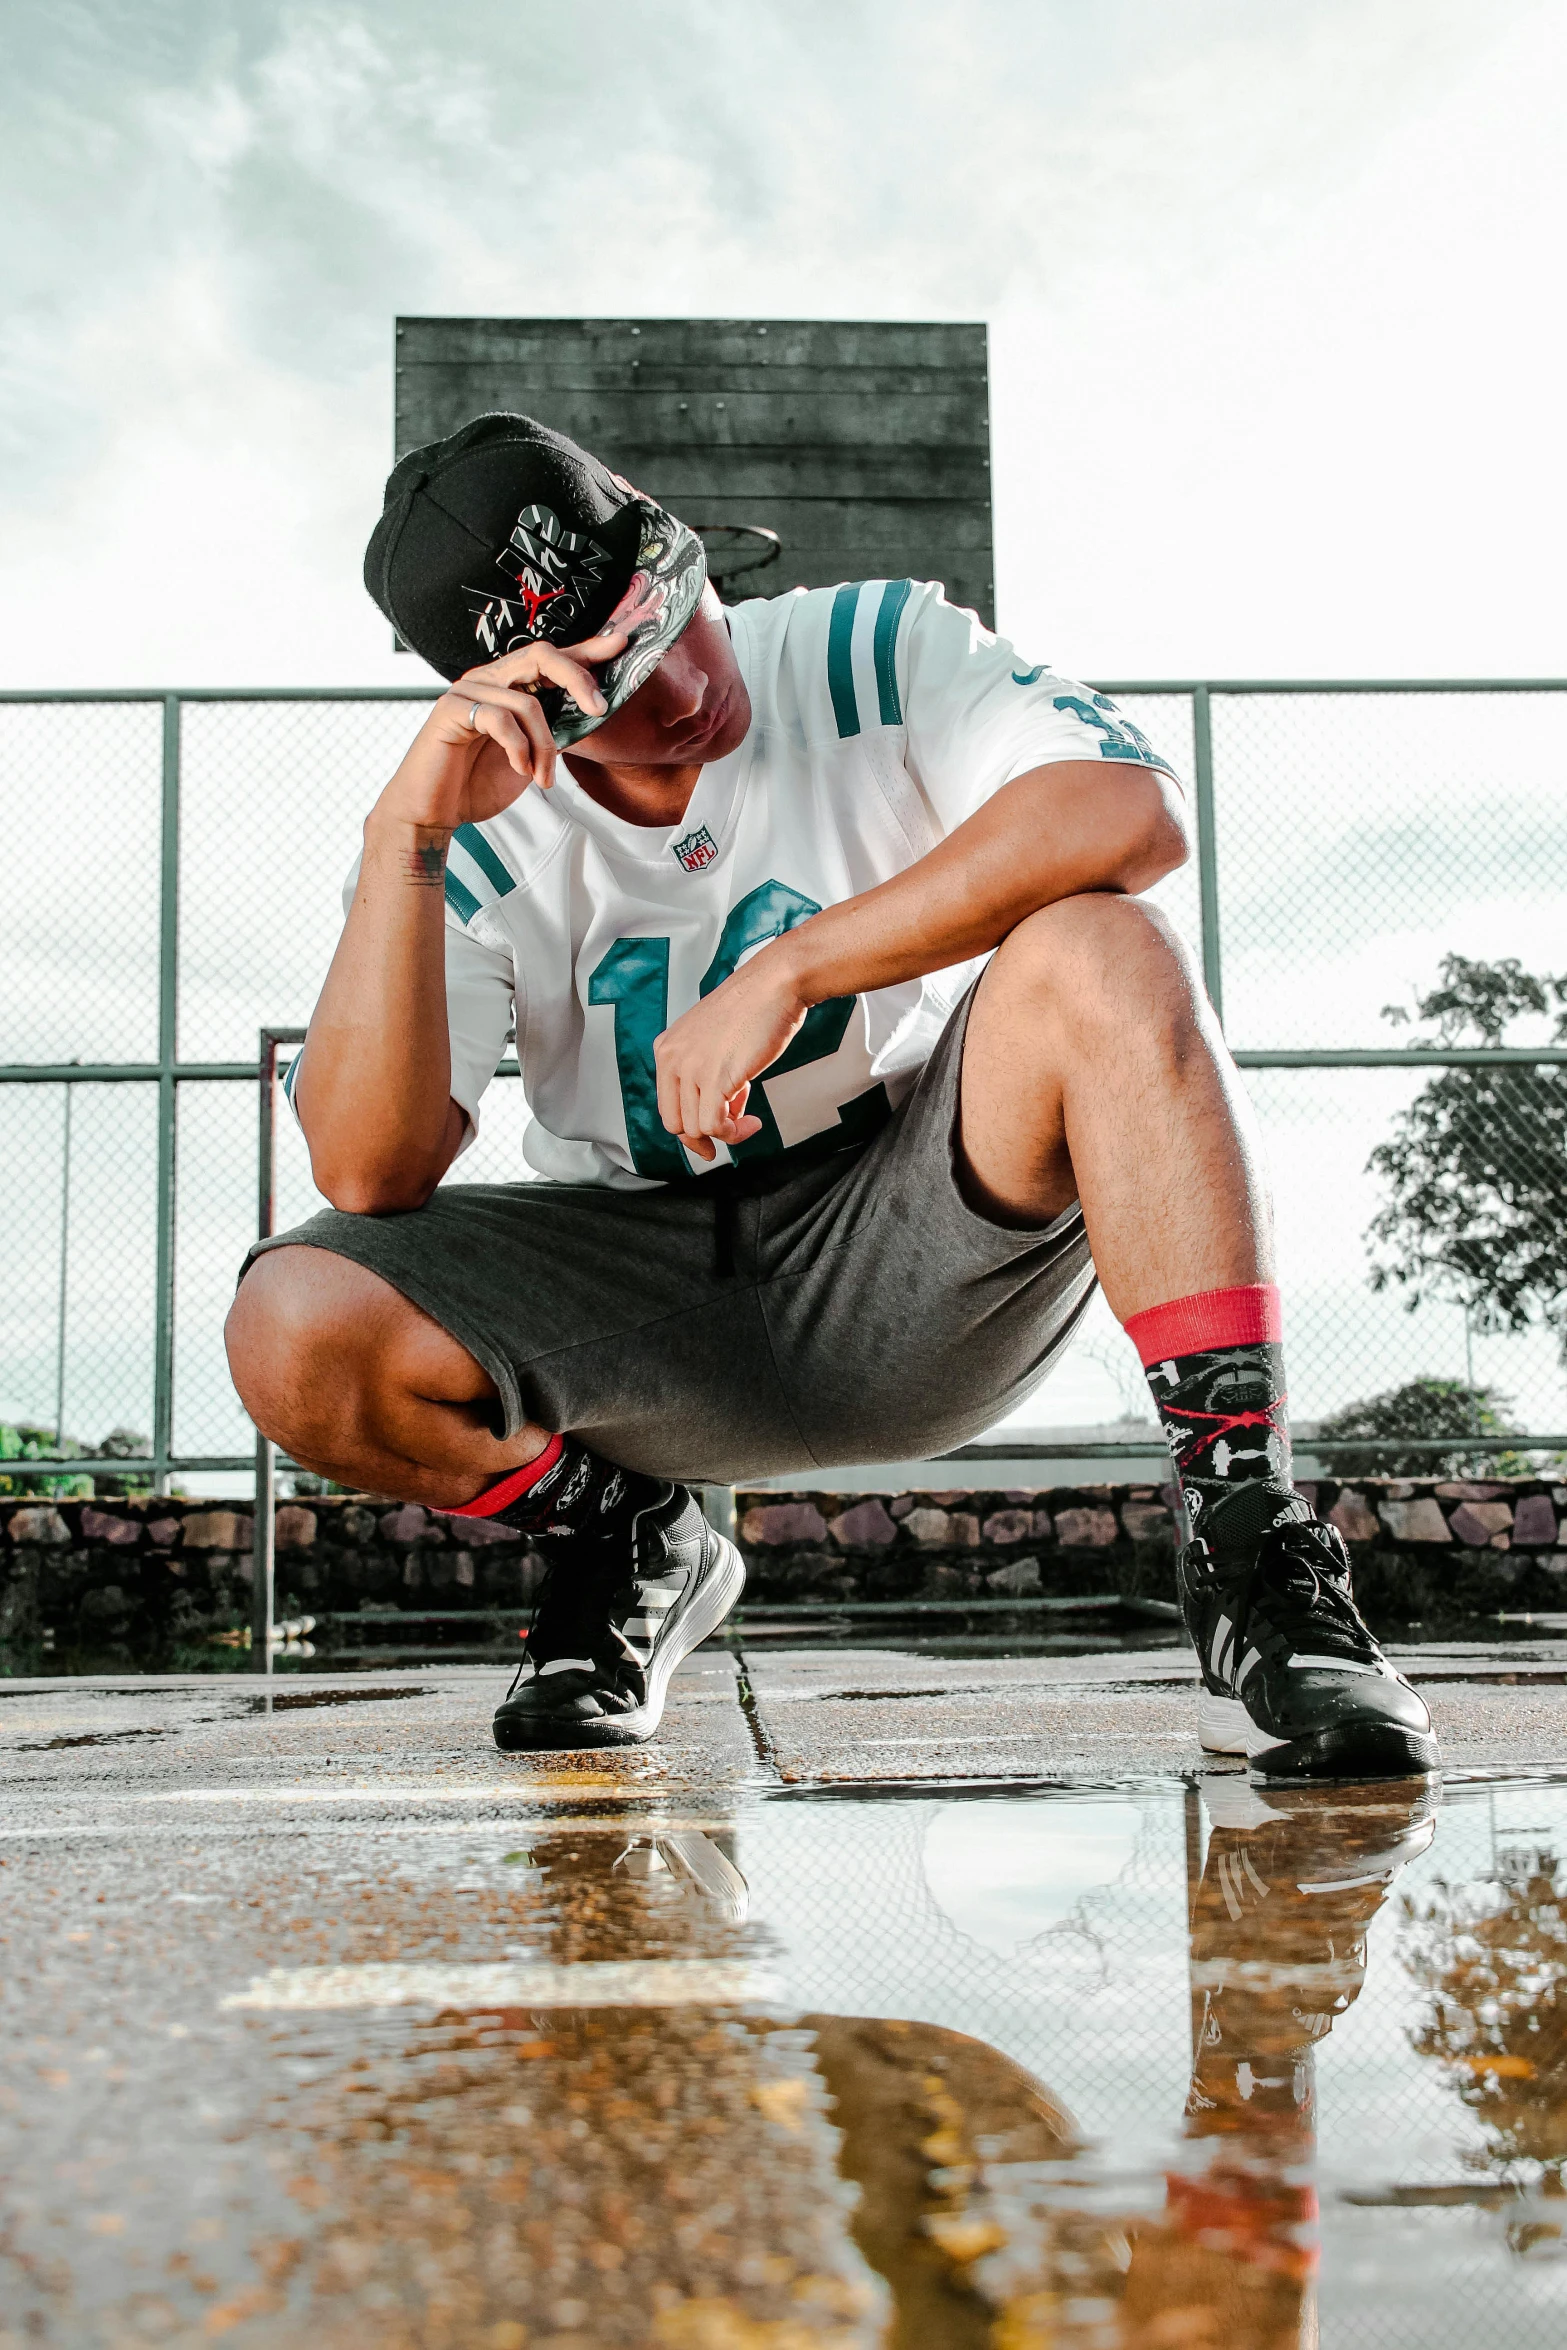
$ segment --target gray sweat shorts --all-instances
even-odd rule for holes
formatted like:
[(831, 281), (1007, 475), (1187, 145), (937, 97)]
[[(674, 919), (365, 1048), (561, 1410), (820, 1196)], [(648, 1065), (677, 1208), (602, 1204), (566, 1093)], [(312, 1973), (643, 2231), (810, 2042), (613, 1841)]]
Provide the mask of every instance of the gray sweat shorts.
[(498, 1393), (496, 1432), (508, 1436), (526, 1421), (570, 1433), (623, 1466), (689, 1482), (736, 1483), (758, 1477), (940, 1455), (978, 1436), (1023, 1397), (1068, 1343), (1096, 1284), (1081, 1212), (1075, 1205), (1046, 1228), (1004, 1229), (973, 1210), (960, 1193), (954, 1161), (959, 1075), (971, 993), (958, 1007), (910, 1095), (871, 1141), (804, 1165), (755, 1163), (691, 1182), (638, 1191), (545, 1182), (441, 1186), (420, 1210), (380, 1216), (326, 1211), (250, 1252), (301, 1244), (341, 1254), (380, 1276), (450, 1333), (489, 1372)]

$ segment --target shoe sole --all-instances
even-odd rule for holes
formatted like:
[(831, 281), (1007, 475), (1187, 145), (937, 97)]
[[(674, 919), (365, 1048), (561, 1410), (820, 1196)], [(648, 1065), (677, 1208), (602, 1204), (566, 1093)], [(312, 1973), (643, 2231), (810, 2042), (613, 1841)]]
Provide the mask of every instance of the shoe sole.
[(563, 1751), (644, 1744), (655, 1735), (661, 1721), (670, 1680), (682, 1661), (720, 1626), (737, 1602), (747, 1577), (738, 1548), (714, 1531), (717, 1555), (700, 1571), (667, 1618), (665, 1631), (649, 1665), (647, 1701), (633, 1712), (586, 1721), (564, 1720), (554, 1726), (546, 1719), (523, 1720), (498, 1711), (493, 1724), (495, 1742), (500, 1751)]
[(1206, 1752), (1247, 1757), (1257, 1780), (1389, 1779), (1432, 1775), (1440, 1766), (1436, 1738), (1384, 1721), (1340, 1725), (1291, 1741), (1275, 1740), (1256, 1726), (1240, 1699), (1222, 1698), (1202, 1689), (1198, 1697), (1198, 1729), (1200, 1742)]

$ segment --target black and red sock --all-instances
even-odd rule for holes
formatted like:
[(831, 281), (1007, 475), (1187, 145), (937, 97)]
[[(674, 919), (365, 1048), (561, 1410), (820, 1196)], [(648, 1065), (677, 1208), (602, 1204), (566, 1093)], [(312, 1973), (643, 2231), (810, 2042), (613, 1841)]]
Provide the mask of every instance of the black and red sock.
[(607, 1523), (621, 1507), (627, 1496), (626, 1472), (596, 1455), (572, 1437), (555, 1434), (534, 1461), (497, 1477), (470, 1502), (451, 1511), (450, 1515), (497, 1519), (533, 1537), (591, 1535), (609, 1530)]
[(1204, 1292), (1156, 1306), (1130, 1317), (1124, 1326), (1139, 1352), (1175, 1466), (1190, 1532), (1201, 1533), (1215, 1551), (1227, 1555), (1253, 1547), (1270, 1525), (1310, 1513), (1294, 1489), (1283, 1358), (1281, 1301), (1275, 1285), (1254, 1284)]

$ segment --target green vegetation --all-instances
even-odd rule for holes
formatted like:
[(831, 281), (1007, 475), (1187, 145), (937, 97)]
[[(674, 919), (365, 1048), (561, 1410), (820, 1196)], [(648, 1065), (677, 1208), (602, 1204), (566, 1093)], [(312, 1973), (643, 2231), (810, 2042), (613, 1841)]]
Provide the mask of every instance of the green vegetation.
[[(1343, 1407), (1318, 1423), (1318, 1439), (1367, 1439), (1368, 1450), (1333, 1450), (1324, 1454), (1326, 1469), (1339, 1479), (1381, 1475), (1399, 1477), (1485, 1476), (1532, 1473), (1530, 1462), (1518, 1453), (1500, 1448), (1492, 1455), (1468, 1451), (1400, 1450), (1388, 1440), (1458, 1438), (1494, 1435), (1500, 1439), (1519, 1433), (1508, 1422), (1509, 1401), (1491, 1388), (1448, 1379), (1420, 1377)], [(1310, 1449), (1313, 1439), (1302, 1439), (1302, 1449)]]
[(151, 1492), (151, 1475), (125, 1471), (74, 1472), (57, 1467), (28, 1470), (24, 1464), (45, 1455), (105, 1458), (133, 1462), (150, 1456), (150, 1439), (134, 1430), (116, 1426), (98, 1445), (89, 1445), (68, 1434), (57, 1441), (53, 1428), (27, 1423), (0, 1423), (0, 1464), (10, 1464), (0, 1469), (0, 1497), (29, 1496), (66, 1499)]

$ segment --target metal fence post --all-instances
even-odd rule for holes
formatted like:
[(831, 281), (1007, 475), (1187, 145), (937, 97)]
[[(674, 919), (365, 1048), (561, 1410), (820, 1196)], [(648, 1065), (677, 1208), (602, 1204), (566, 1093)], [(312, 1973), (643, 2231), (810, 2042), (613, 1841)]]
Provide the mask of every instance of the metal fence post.
[(276, 1446), (258, 1432), (256, 1447), (256, 1488), (253, 1525), (253, 1596), (251, 1638), (251, 1670), (265, 1674), (272, 1670), (275, 1601), (276, 1487)]
[(1201, 933), (1204, 979), (1210, 1001), (1222, 1027), (1223, 1009), (1210, 698), (1210, 687), (1203, 682), (1193, 688), (1194, 777), (1196, 790)]
[[(271, 1671), (275, 1599), (276, 1485), (276, 1446), (258, 1430), (256, 1440), (253, 1545), (252, 1670), (267, 1673)], [(258, 1239), (271, 1237), (275, 1223), (275, 1102), (277, 1037), (274, 1031), (263, 1028), (259, 1040)]]
[[(264, 1673), (271, 1672), (275, 1621), (276, 1489), (277, 1447), (258, 1430), (255, 1454), (255, 1495), (253, 1529), (252, 1669)], [(276, 1093), (279, 1045), (303, 1041), (304, 1029), (266, 1028), (260, 1030), (258, 1058), (259, 1096), (257, 1237), (264, 1240), (274, 1234), (276, 1219)]]
[(57, 1450), (63, 1450), (65, 1438), (64, 1419), (68, 1298), (71, 1178), (72, 1170), (72, 1131), (74, 1092), (71, 1083), (63, 1087), (64, 1107), (62, 1147), (62, 1186), (59, 1261), (55, 1408), (55, 1441)]
[(178, 954), (180, 820), (181, 700), (177, 693), (163, 696), (160, 862), (157, 1190), (153, 1429), (153, 1492), (163, 1495), (168, 1489), (172, 1448), (177, 1110)]
[(701, 1507), (703, 1515), (712, 1527), (731, 1542), (737, 1541), (737, 1514), (735, 1488), (728, 1486), (704, 1485), (701, 1490)]

